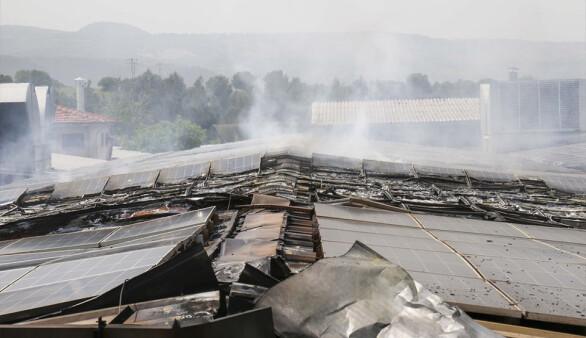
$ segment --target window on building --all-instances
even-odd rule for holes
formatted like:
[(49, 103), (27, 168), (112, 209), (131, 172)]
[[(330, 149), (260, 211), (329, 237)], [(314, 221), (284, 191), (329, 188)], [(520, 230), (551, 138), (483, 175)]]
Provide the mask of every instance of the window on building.
[(85, 147), (84, 133), (69, 133), (67, 134), (62, 134), (62, 147), (65, 148), (81, 148)]

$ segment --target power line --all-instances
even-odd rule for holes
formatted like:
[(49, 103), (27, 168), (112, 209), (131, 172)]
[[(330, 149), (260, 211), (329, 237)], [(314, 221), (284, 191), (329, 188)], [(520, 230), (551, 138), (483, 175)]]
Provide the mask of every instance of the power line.
[(138, 60), (139, 59), (131, 58), (127, 60), (129, 61), (131, 68), (131, 76), (133, 80), (135, 78), (136, 70), (136, 64)]

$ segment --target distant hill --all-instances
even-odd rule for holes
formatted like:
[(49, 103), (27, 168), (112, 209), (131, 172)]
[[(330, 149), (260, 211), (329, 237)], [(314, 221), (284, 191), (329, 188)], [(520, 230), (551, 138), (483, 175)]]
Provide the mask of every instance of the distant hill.
[(61, 82), (72, 85), (74, 77), (83, 76), (97, 83), (104, 76), (130, 77), (129, 58), (138, 58), (137, 72), (140, 73), (149, 68), (156, 73), (160, 70), (164, 76), (175, 70), (185, 78), (188, 86), (199, 76), (209, 77), (213, 74), (231, 74), (237, 71), (248, 70), (260, 77), (273, 70), (283, 70), (291, 76), (297, 76), (309, 83), (330, 83), (335, 76), (347, 82), (362, 76), (368, 80), (404, 80), (408, 74), (416, 72), (427, 74), (432, 81), (477, 80), (485, 78), (504, 79), (509, 66), (514, 65), (520, 68), (520, 76), (528, 75), (538, 78), (565, 78), (586, 77), (584, 43), (536, 42), (517, 40), (445, 40), (412, 35), (383, 33), (251, 34), (151, 34), (132, 26), (115, 23), (94, 23), (74, 32), (68, 32), (20, 26), (0, 25), (0, 73), (13, 75), (17, 70), (35, 68), (44, 70)]

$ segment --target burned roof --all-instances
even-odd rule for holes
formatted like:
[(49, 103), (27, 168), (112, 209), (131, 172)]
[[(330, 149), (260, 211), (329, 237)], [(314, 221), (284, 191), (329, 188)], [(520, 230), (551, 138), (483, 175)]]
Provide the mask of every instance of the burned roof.
[[(452, 305), (478, 318), (541, 326), (555, 323), (561, 331), (579, 333), (586, 322), (582, 299), (585, 288), (583, 277), (586, 260), (586, 194), (579, 188), (586, 175), (572, 169), (565, 173), (557, 167), (519, 161), (521, 169), (505, 171), (482, 165), (491, 161), (458, 151), (451, 166), (444, 167), (441, 162), (415, 163), (395, 160), (410, 150), (433, 151), (422, 146), (408, 149), (392, 144), (375, 143), (372, 148), (366, 148), (362, 157), (343, 156), (315, 146), (294, 148), (255, 140), (121, 160), (0, 187), (0, 253), (0, 298), (13, 299), (0, 315), (4, 323), (55, 315), (36, 323), (63, 323), (73, 313), (93, 323), (102, 315), (107, 329), (117, 323), (131, 323), (128, 316), (113, 320), (129, 304), (128, 313), (149, 314), (158, 306), (190, 301), (176, 298), (187, 294), (193, 299), (206, 299), (208, 306), (221, 297), (202, 293), (220, 291), (228, 301), (226, 308), (210, 307), (205, 322), (211, 325), (219, 320), (232, 320), (271, 305), (274, 322), (257, 322), (274, 328), (282, 336), (301, 333), (286, 331), (298, 325), (284, 314), (294, 312), (321, 327), (342, 328), (340, 320), (329, 312), (352, 313), (352, 309), (315, 302), (316, 313), (303, 312), (305, 304), (289, 301), (281, 288), (310, 292), (312, 285), (306, 284), (330, 264), (339, 290), (328, 284), (322, 285), (330, 299), (354, 301), (376, 304), (389, 292), (413, 289), (434, 304), (432, 308), (453, 311)], [(363, 274), (386, 288), (370, 291), (379, 298), (363, 299), (351, 289), (353, 273), (335, 275), (336, 267), (344, 266), (376, 271), (376, 266), (351, 264), (368, 258), (397, 273), (378, 280), (376, 274)], [(379, 327), (357, 321), (378, 332), (391, 329), (393, 315), (408, 315), (398, 307), (396, 314), (368, 312), (369, 319), (380, 315), (385, 325)], [(96, 273), (61, 267), (85, 266), (91, 260)], [(89, 290), (72, 286), (88, 277), (93, 283)], [(35, 298), (35, 290), (51, 290), (52, 298)], [(186, 317), (180, 317), (177, 327), (191, 327)], [(367, 159), (370, 151), (390, 156)], [(465, 326), (474, 331), (479, 328), (467, 320)], [(66, 269), (80, 275), (55, 274)], [(136, 268), (116, 269), (119, 264)], [(162, 291), (160, 282), (170, 285)], [(388, 283), (394, 277), (399, 284)]]
[(480, 121), (479, 98), (456, 98), (438, 99), (410, 99), (375, 101), (314, 102), (312, 106), (312, 125), (340, 125), (383, 124), (443, 122), (464, 121)]

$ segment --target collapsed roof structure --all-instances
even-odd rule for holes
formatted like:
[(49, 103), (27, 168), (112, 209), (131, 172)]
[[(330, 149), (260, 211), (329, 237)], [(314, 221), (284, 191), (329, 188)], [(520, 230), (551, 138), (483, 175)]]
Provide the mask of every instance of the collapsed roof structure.
[(253, 337), (288, 336), (389, 336), (400, 334), (415, 336), (490, 336), (495, 334), (468, 317), (462, 310), (501, 334), (548, 334), (542, 329), (583, 334), (586, 323), (586, 174), (578, 169), (502, 155), (483, 157), (479, 153), (377, 142), (358, 144), (293, 135), (276, 139), (254, 140), (202, 147), (186, 151), (119, 160), (0, 187), (0, 322), (7, 337), (31, 332), (57, 336), (73, 332), (89, 335), (99, 332), (111, 337), (146, 333), (163, 337), (192, 334)]

